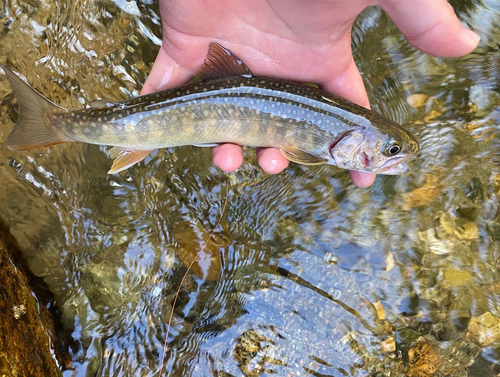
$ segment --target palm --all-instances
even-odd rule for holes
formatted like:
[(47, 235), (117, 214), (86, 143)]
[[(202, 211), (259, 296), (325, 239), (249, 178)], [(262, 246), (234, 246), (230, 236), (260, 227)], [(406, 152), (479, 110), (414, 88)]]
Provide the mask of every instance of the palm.
[[(209, 41), (216, 40), (240, 56), (256, 75), (280, 77), (297, 81), (318, 83), (325, 89), (357, 103), (368, 107), (368, 101), (360, 75), (353, 61), (351, 51), (350, 30), (357, 15), (373, 1), (367, 0), (203, 0), (159, 0), (164, 32), (163, 45), (142, 93), (150, 92), (182, 84), (187, 81), (200, 66), (206, 55)], [(411, 1), (381, 0), (382, 5), (400, 27), (414, 45), (427, 52), (443, 56), (460, 55), (470, 51), (473, 43), (465, 44), (457, 34), (463, 33), (460, 23), (445, 0), (415, 0)], [(231, 171), (241, 164), (241, 147), (233, 145), (224, 145), (215, 149), (214, 162), (224, 170)], [(258, 151), (260, 167), (269, 172), (280, 172), (288, 162), (274, 148)], [(358, 173), (352, 176), (356, 184), (366, 186), (373, 182), (374, 176)], [(419, 11), (418, 5), (431, 14), (417, 22), (407, 20)]]

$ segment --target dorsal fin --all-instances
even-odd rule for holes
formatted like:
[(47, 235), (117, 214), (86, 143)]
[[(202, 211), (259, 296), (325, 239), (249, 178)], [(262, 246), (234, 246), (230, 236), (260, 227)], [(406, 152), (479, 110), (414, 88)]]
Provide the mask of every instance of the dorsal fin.
[(203, 64), (195, 74), (195, 76), (203, 80), (218, 78), (226, 76), (245, 76), (249, 77), (253, 75), (250, 70), (242, 60), (228, 49), (216, 42), (210, 42), (208, 53)]

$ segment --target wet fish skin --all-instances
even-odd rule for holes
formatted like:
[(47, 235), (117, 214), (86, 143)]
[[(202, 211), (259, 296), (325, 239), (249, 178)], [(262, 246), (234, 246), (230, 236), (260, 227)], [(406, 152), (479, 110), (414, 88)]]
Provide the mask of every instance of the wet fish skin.
[(372, 113), (365, 111), (365, 117), (357, 115), (347, 109), (348, 103), (344, 104), (340, 101), (333, 107), (330, 102), (324, 100), (317, 89), (307, 86), (270, 79), (231, 77), (203, 83), (193, 83), (186, 86), (127, 100), (105, 109), (88, 109), (54, 114), (52, 120), (64, 134), (75, 141), (137, 149), (145, 149), (208, 143), (219, 143), (228, 142), (257, 147), (286, 146), (295, 145), (305, 150), (313, 151), (323, 144), (334, 139), (336, 134), (363, 125), (370, 126), (367, 117), (373, 117)]
[[(329, 163), (346, 169), (388, 174), (399, 174), (408, 170), (405, 161), (418, 151), (418, 143), (408, 131), (383, 116), (314, 87), (281, 80), (253, 76), (241, 60), (220, 45), (212, 44), (201, 75), (205, 80), (164, 91), (133, 98), (104, 107), (70, 111), (53, 104), (31, 88), (8, 69), (4, 69), (21, 107), (20, 120), (7, 141), (11, 149), (21, 150), (73, 141), (115, 146), (110, 153), (116, 158), (111, 172), (120, 171), (141, 160), (154, 149), (186, 145), (212, 145), (226, 142), (257, 147), (277, 147), (292, 161), (311, 164)], [(235, 66), (235, 72), (221, 72), (217, 59), (227, 59), (223, 68)], [(399, 145), (397, 156), (387, 155), (387, 145)]]

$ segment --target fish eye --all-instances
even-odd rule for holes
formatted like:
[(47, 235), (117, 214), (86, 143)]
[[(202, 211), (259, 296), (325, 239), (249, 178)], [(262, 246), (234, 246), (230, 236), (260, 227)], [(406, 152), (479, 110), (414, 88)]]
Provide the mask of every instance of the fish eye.
[(383, 153), (387, 156), (393, 156), (398, 154), (401, 150), (401, 146), (398, 142), (394, 141), (390, 141), (385, 145)]

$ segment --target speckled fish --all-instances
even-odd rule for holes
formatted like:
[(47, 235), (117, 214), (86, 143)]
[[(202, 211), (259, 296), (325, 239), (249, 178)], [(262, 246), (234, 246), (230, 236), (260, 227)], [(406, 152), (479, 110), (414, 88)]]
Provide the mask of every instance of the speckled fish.
[(409, 170), (405, 162), (417, 153), (419, 146), (414, 137), (405, 129), (383, 116), (312, 86), (270, 78), (255, 77), (242, 61), (229, 50), (216, 43), (211, 43), (204, 63), (196, 75), (200, 81), (179, 87), (126, 100), (121, 102), (80, 110), (68, 110), (49, 101), (7, 68), (3, 67), (20, 107), (20, 116), (17, 124), (8, 139), (8, 148), (18, 151), (50, 146), (58, 143), (77, 142), (113, 146), (109, 154), (114, 160), (109, 173), (117, 173), (142, 160), (155, 149), (184, 145), (213, 146), (222, 143), (232, 143), (256, 147), (277, 147), (288, 160), (302, 164), (331, 164), (345, 169), (384, 174), (401, 174)]

